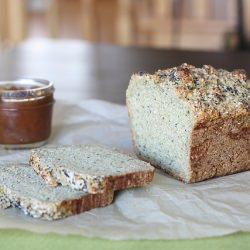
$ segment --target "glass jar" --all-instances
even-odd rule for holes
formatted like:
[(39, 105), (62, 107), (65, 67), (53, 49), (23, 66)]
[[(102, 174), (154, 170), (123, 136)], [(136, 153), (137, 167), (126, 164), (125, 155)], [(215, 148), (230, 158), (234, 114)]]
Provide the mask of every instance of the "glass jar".
[(38, 79), (20, 79), (13, 81), (0, 81), (0, 146), (6, 148), (13, 149), (38, 147), (44, 145), (47, 141), (50, 135), (51, 131), (52, 112), (54, 101), (53, 92), (54, 94), (54, 88), (52, 83), (46, 80)]

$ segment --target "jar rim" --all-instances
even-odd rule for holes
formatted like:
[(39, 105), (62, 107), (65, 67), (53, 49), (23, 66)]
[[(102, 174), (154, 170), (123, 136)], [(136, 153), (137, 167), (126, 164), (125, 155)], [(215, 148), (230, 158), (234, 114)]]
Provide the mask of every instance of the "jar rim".
[(21, 78), (19, 79), (7, 81), (0, 81), (0, 100), (3, 101), (27, 101), (33, 99), (35, 100), (40, 99), (44, 97), (53, 93), (54, 91), (54, 87), (52, 82), (48, 80), (43, 79), (29, 78)]

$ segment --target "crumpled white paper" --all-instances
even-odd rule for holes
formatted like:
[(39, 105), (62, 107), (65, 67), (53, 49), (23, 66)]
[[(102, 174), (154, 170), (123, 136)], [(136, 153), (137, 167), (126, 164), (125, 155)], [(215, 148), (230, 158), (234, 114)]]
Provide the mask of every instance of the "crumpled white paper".
[[(152, 184), (146, 187), (120, 191), (116, 193), (114, 202), (109, 206), (92, 210), (66, 219), (50, 222), (31, 218), (15, 208), (5, 209), (0, 209), (0, 228), (18, 228), (38, 232), (53, 232), (61, 234), (74, 234), (111, 239), (177, 239), (205, 237), (223, 235), (238, 231), (250, 231), (250, 171), (193, 184), (184, 184), (157, 170)], [(58, 100), (55, 106), (53, 132), (48, 144), (103, 144), (121, 148), (129, 152), (133, 151), (126, 107), (102, 101), (94, 100), (67, 102)], [(0, 149), (0, 164), (14, 162), (27, 162), (29, 151), (25, 150), (19, 151), (8, 151)]]

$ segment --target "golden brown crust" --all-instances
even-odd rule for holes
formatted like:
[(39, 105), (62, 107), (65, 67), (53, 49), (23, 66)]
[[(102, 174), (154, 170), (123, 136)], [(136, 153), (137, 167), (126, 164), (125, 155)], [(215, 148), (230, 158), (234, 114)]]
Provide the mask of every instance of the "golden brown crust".
[(30, 154), (29, 164), (30, 164), (36, 173), (42, 177), (47, 185), (55, 187), (58, 186), (59, 183), (57, 181), (53, 176), (52, 178), (51, 170), (48, 169), (41, 166), (40, 160), (39, 158), (34, 151), (31, 151)]
[(189, 182), (195, 182), (219, 176), (222, 176), (248, 170), (250, 169), (250, 127), (245, 116), (239, 116), (234, 119), (230, 117), (219, 119), (195, 126), (192, 133), (192, 140), (190, 152), (190, 173)]
[(241, 79), (245, 81), (247, 81), (247, 74), (245, 70), (243, 69), (235, 69), (232, 71), (232, 75), (236, 77), (237, 78)]
[(155, 168), (154, 170), (153, 166), (151, 170), (143, 171), (136, 173), (131, 173), (123, 175), (118, 176), (114, 178), (112, 177), (110, 178), (110, 182), (114, 182), (113, 183), (112, 187), (114, 191), (124, 189), (138, 187), (146, 185), (151, 183), (153, 179)]
[(205, 65), (201, 68), (197, 68), (184, 62), (182, 65), (164, 70), (158, 70), (155, 74), (151, 75), (146, 73), (142, 74), (133, 75), (132, 79), (138, 78), (142, 77), (146, 85), (148, 80), (152, 80), (158, 87), (165, 89), (169, 88), (174, 89), (181, 99), (188, 103), (192, 111), (198, 122), (202, 123), (206, 121), (214, 120), (222, 117), (226, 117), (229, 113), (232, 117), (236, 117), (240, 115), (249, 115), (249, 84), (247, 81), (247, 76), (245, 70), (239, 69), (234, 70), (231, 72), (221, 69), (216, 69), (209, 65)]
[(58, 204), (59, 210), (64, 210), (64, 213), (68, 215), (74, 215), (90, 210), (94, 208), (102, 207), (108, 205), (112, 203), (113, 199), (114, 192), (113, 191), (109, 191), (101, 194), (89, 194), (76, 199), (72, 199), (66, 200), (63, 201)]

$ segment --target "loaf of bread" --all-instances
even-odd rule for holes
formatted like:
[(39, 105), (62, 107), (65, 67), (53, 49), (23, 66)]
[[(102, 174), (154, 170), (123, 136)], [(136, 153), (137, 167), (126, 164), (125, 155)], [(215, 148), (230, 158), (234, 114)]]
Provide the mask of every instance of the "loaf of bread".
[(20, 165), (8, 166), (0, 166), (0, 208), (17, 207), (24, 211), (24, 213), (36, 218), (41, 218), (49, 220), (53, 220), (67, 217), (68, 216), (77, 214), (95, 208), (105, 206), (111, 203), (113, 199), (113, 191), (109, 191), (102, 194), (88, 194), (82, 191), (76, 191), (64, 186), (53, 187), (47, 186), (42, 178), (36, 174), (30, 166), (26, 164), (18, 164)]
[(205, 64), (201, 69), (185, 63), (180, 66), (158, 71), (154, 74), (142, 73), (134, 74), (130, 81), (126, 96), (129, 115), (135, 150), (138, 156), (171, 175), (187, 183), (198, 182), (209, 178), (231, 174), (250, 169), (250, 146), (249, 141), (250, 137), (249, 122), (249, 84), (244, 70), (235, 70), (231, 72), (221, 69), (216, 69)]
[(154, 168), (150, 164), (140, 160), (121, 152), (117, 149), (113, 149), (101, 146), (72, 146), (58, 146), (60, 145), (35, 149), (30, 152), (30, 164), (37, 173), (42, 176), (48, 185), (55, 186), (59, 184), (70, 186), (72, 189), (84, 191), (90, 193), (101, 193), (111, 189), (116, 190), (141, 186), (149, 184), (152, 181), (154, 173)]

